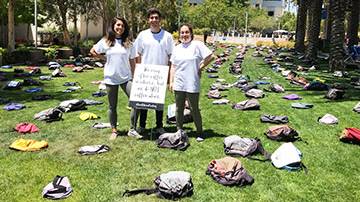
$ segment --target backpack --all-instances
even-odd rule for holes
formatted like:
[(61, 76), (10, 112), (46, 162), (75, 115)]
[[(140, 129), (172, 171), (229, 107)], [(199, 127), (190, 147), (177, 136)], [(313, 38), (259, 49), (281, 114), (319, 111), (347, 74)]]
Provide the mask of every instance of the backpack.
[(102, 153), (107, 152), (110, 150), (110, 147), (106, 145), (92, 145), (90, 146), (83, 146), (79, 148), (78, 153), (80, 153), (82, 155), (87, 155), (98, 154)]
[(358, 102), (353, 109), (353, 111), (360, 113), (360, 102)]
[(62, 101), (59, 105), (59, 109), (60, 109), (64, 112), (66, 112), (80, 110), (86, 109), (86, 104), (84, 100), (78, 99), (74, 99), (70, 100)]
[(268, 128), (267, 132), (265, 134), (269, 139), (279, 141), (291, 142), (300, 139), (300, 138), (298, 135), (297, 131), (296, 131), (287, 125), (275, 125), (277, 126), (272, 126)]
[(31, 123), (23, 122), (25, 123), (20, 123), (16, 125), (15, 130), (16, 131), (20, 133), (31, 133), (38, 132), (39, 130), (37, 126)]
[(265, 96), (262, 90), (258, 89), (251, 89), (245, 92), (246, 97), (255, 98), (263, 98)]
[(223, 185), (228, 186), (240, 186), (251, 185), (254, 181), (253, 177), (249, 175), (238, 159), (231, 157), (223, 157), (225, 158), (213, 160), (209, 163), (206, 174), (211, 175), (212, 178), (217, 182)]
[(304, 168), (305, 172), (306, 173), (307, 173), (307, 169), (305, 165), (301, 162), (302, 153), (290, 142), (288, 143), (284, 143), (273, 153), (272, 154), (270, 158), (272, 163), (276, 168), (283, 169), (290, 171), (300, 170), (300, 169)]
[(26, 107), (25, 105), (18, 103), (10, 103), (6, 104), (3, 108), (5, 110), (9, 111), (16, 110), (20, 110)]
[(65, 73), (59, 68), (57, 68), (50, 74), (54, 77), (66, 77)]
[[(168, 110), (166, 120), (168, 124), (176, 124), (176, 104), (174, 103), (175, 104), (168, 105)], [(193, 122), (193, 120), (190, 109), (189, 109), (185, 107), (184, 110), (184, 114), (183, 123), (188, 123)]]
[(286, 116), (277, 116), (266, 114), (265, 115), (261, 115), (260, 120), (262, 122), (272, 123), (277, 124), (285, 124), (289, 122), (288, 117)]
[(249, 99), (251, 100), (246, 100), (235, 104), (231, 107), (234, 109), (239, 110), (256, 110), (260, 109), (260, 105), (258, 101), (255, 99)]
[(269, 90), (277, 93), (281, 93), (285, 92), (284, 86), (283, 88), (281, 85), (277, 84), (271, 84), (269, 88)]
[(16, 81), (10, 81), (5, 85), (4, 89), (7, 90), (13, 90), (20, 89), (22, 84), (20, 83), (22, 82)]
[(38, 86), (42, 84), (38, 81), (31, 78), (25, 78), (23, 81), (23, 85), (26, 86)]
[(358, 144), (360, 144), (360, 129), (356, 128), (345, 128), (342, 133), (340, 137), (340, 140), (344, 142)]
[(326, 114), (322, 117), (319, 117), (318, 120), (319, 123), (330, 125), (331, 124), (336, 124), (338, 123), (338, 119), (334, 116), (330, 114)]
[(73, 191), (69, 180), (68, 177), (64, 176), (61, 176), (57, 175), (53, 180), (53, 181), (43, 188), (42, 195), (45, 198), (54, 200), (59, 199), (63, 199), (69, 197)]
[(165, 133), (159, 136), (159, 137), (156, 141), (158, 147), (163, 148), (167, 148), (180, 150), (184, 150), (190, 145), (188, 137), (185, 132), (186, 131), (180, 130), (176, 131), (178, 132), (172, 133)]
[(325, 98), (332, 100), (335, 100), (343, 98), (343, 97), (345, 93), (345, 91), (341, 89), (332, 88), (326, 93)]
[(291, 106), (292, 108), (301, 109), (308, 109), (313, 108), (313, 104), (307, 103), (292, 103)]
[(46, 141), (42, 140), (43, 141), (38, 141), (30, 139), (17, 139), (8, 147), (11, 149), (12, 149), (20, 151), (38, 151), (41, 149), (46, 148), (48, 147), (48, 143)]
[(194, 188), (191, 177), (190, 173), (183, 171), (172, 171), (162, 174), (155, 178), (154, 182), (156, 187), (148, 189), (147, 188), (143, 189), (127, 190), (124, 192), (123, 196), (130, 196), (135, 195), (141, 193), (145, 193), (148, 195), (156, 193), (158, 197), (172, 200), (176, 200), (184, 197), (188, 197), (193, 195)]
[(55, 108), (51, 108), (47, 109), (35, 114), (34, 117), (34, 119), (42, 121), (50, 122), (55, 121), (61, 120), (63, 112), (57, 107)]
[(269, 158), (269, 156), (265, 150), (263, 148), (261, 142), (258, 138), (243, 138), (236, 135), (232, 135), (225, 138), (224, 139), (224, 150), (225, 154), (230, 155), (239, 155), (243, 157), (246, 157), (254, 154), (259, 153), (263, 154), (266, 158)]
[(207, 97), (210, 99), (221, 99), (223, 96), (221, 94), (218, 90), (212, 90), (208, 91)]

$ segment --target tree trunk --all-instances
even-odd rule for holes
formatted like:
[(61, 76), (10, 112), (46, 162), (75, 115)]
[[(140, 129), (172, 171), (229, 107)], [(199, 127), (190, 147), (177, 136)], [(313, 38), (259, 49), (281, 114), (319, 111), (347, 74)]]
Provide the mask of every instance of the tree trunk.
[(304, 45), (306, 26), (306, 20), (307, 10), (306, 1), (308, 0), (298, 0), (298, 12), (296, 25), (295, 48), (296, 51), (301, 52), (303, 53), (305, 50), (305, 43)]
[(326, 7), (327, 13), (328, 17), (327, 15), (326, 26), (326, 33), (325, 38), (327, 42), (329, 42), (331, 38), (331, 34), (332, 30), (331, 31), (332, 25), (331, 27), (332, 23), (332, 12), (330, 12), (330, 4), (328, 3)]
[(308, 46), (306, 52), (306, 59), (312, 61), (312, 62), (316, 60), (317, 56), (317, 52), (319, 48), (319, 38), (320, 28), (321, 16), (321, 12), (322, 0), (315, 0), (311, 1), (310, 6), (309, 15), (311, 19), (311, 23), (309, 27), (310, 29), (308, 44)]
[(65, 6), (63, 5), (59, 5), (61, 20), (61, 26), (63, 33), (63, 37), (64, 43), (65, 45), (69, 45), (71, 44), (70, 39), (69, 30), (68, 32), (67, 23), (67, 15), (66, 17), (67, 10)]
[(15, 31), (14, 13), (14, 8), (15, 0), (9, 0), (8, 9), (8, 43), (7, 48), (9, 53), (13, 52), (15, 49), (15, 34), (14, 29)]
[(351, 9), (350, 12), (348, 22), (347, 34), (348, 38), (348, 44), (346, 45), (350, 46), (357, 45), (359, 41), (358, 33), (359, 25), (359, 16), (360, 4), (360, 0), (353, 0), (349, 3), (351, 4), (350, 9)]
[(329, 65), (330, 71), (339, 70), (343, 70), (344, 68), (344, 37), (345, 33), (344, 28), (345, 12), (345, 8), (346, 0), (330, 0), (330, 13), (331, 11), (333, 17), (332, 24), (332, 34), (330, 42), (330, 52)]
[(88, 33), (89, 19), (87, 13), (85, 18), (86, 20), (85, 19), (86, 23), (86, 29), (85, 36), (85, 40), (88, 40)]

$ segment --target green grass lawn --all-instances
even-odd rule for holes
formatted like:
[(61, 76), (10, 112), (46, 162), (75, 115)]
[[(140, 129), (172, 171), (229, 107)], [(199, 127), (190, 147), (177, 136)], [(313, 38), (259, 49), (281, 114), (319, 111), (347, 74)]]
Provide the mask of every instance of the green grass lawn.
[[(88, 70), (82, 73), (72, 73), (71, 69), (63, 68), (68, 77), (43, 82), (44, 93), (52, 94), (54, 99), (46, 101), (31, 101), (31, 95), (22, 90), (12, 91), (0, 90), (0, 96), (26, 104), (26, 109), (19, 111), (10, 111), (0, 110), (0, 201), (45, 201), (41, 195), (42, 189), (57, 175), (64, 175), (69, 177), (74, 193), (65, 201), (160, 201), (156, 196), (139, 195), (127, 198), (121, 196), (126, 189), (153, 187), (153, 179), (162, 173), (173, 170), (183, 170), (191, 173), (195, 189), (194, 195), (182, 201), (357, 201), (360, 197), (359, 185), (360, 177), (358, 173), (360, 165), (359, 160), (360, 153), (359, 146), (340, 142), (338, 138), (344, 127), (360, 127), (360, 115), (351, 110), (360, 99), (360, 91), (355, 89), (348, 89), (345, 98), (339, 101), (330, 101), (323, 98), (325, 92), (304, 91), (299, 87), (292, 85), (279, 74), (274, 72), (259, 58), (250, 57), (252, 49), (247, 55), (243, 64), (243, 73), (249, 75), (253, 81), (262, 76), (271, 77), (271, 82), (279, 83), (286, 87), (287, 93), (296, 93), (304, 98), (300, 101), (314, 104), (314, 109), (302, 110), (290, 108), (292, 101), (281, 99), (284, 94), (266, 93), (265, 98), (259, 100), (262, 109), (258, 111), (238, 111), (231, 109), (230, 105), (216, 106), (205, 96), (211, 83), (216, 80), (207, 78), (207, 74), (203, 73), (200, 105), (205, 132), (210, 137), (200, 143), (195, 141), (195, 133), (189, 133), (191, 146), (185, 152), (157, 148), (153, 137), (143, 140), (135, 140), (125, 135), (129, 127), (129, 112), (127, 108), (127, 98), (121, 90), (119, 96), (118, 114), (119, 130), (123, 134), (114, 141), (109, 141), (110, 129), (97, 130), (91, 127), (96, 121), (107, 122), (107, 97), (95, 98), (91, 97), (91, 93), (97, 91), (97, 85), (91, 84), (91, 80), (102, 80), (102, 69)], [(264, 148), (271, 153), (282, 144), (268, 139), (263, 134), (270, 125), (259, 122), (260, 115), (266, 113), (277, 115), (288, 115), (291, 125), (308, 144), (301, 142), (293, 143), (303, 152), (303, 162), (308, 168), (308, 176), (303, 171), (293, 172), (276, 169), (269, 162), (265, 163), (238, 157), (255, 181), (253, 185), (244, 187), (226, 187), (216, 183), (210, 176), (204, 175), (210, 160), (224, 157), (223, 138), (233, 134), (245, 137), (256, 137), (261, 138)], [(75, 98), (87, 98), (104, 101), (103, 105), (89, 106), (87, 110), (100, 116), (101, 120), (91, 121), (82, 121), (78, 118), (81, 111), (66, 113), (63, 121), (48, 123), (33, 120), (33, 115), (41, 110), (58, 105), (61, 101)], [(21, 152), (8, 149), (11, 143), (20, 137), (48, 141), (49, 145), (47, 149), (36, 152)], [(105, 143), (111, 147), (111, 152), (92, 156), (81, 156), (77, 152), (80, 146)], [(10, 131), (18, 122), (33, 122), (41, 129), (38, 133), (23, 135)], [(321, 70), (308, 74), (308, 78), (320, 77), (330, 83), (339, 82), (349, 84), (350, 78), (338, 79)], [(329, 112), (339, 118), (339, 124), (331, 126), (317, 124), (317, 118)], [(235, 48), (229, 61), (222, 66), (219, 73), (220, 77), (232, 84), (237, 79), (228, 72), (228, 65), (234, 60)], [(233, 103), (245, 100), (244, 93), (234, 87), (224, 93)], [(83, 89), (71, 93), (59, 93), (67, 87), (61, 85), (67, 81), (79, 81)], [(148, 116), (148, 133), (155, 125), (155, 112), (150, 110)], [(174, 94), (167, 92), (166, 104), (174, 103)], [(186, 130), (195, 131), (194, 124), (186, 124)], [(47, 67), (42, 67), (43, 75), (51, 74)], [(164, 128), (171, 132), (176, 130), (174, 125)]]

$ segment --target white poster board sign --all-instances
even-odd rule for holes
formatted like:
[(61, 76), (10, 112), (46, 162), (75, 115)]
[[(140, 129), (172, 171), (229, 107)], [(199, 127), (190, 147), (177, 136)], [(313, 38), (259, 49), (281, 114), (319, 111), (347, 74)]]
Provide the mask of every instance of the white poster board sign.
[(130, 106), (139, 109), (150, 109), (163, 110), (164, 106), (167, 85), (169, 66), (157, 65), (137, 64), (135, 70), (130, 96), (129, 103)]

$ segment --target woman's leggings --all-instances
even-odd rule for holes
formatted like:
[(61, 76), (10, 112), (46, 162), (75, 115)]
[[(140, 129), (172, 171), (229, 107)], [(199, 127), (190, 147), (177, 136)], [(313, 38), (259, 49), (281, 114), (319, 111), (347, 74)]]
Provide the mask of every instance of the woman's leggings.
[(190, 106), (191, 114), (193, 118), (196, 128), (198, 134), (200, 134), (203, 132), (202, 123), (202, 118), (199, 109), (199, 93), (191, 93), (180, 91), (175, 91), (176, 112), (176, 119), (177, 129), (183, 129), (184, 115), (185, 100), (188, 99)]
[[(106, 84), (106, 88), (108, 95), (109, 109), (108, 114), (110, 123), (112, 128), (116, 128), (117, 124), (117, 109), (118, 97), (118, 93), (119, 85), (112, 85)], [(130, 118), (130, 129), (135, 129), (136, 125), (136, 116), (137, 110), (133, 108), (131, 109)], [(128, 80), (128, 82), (121, 84), (120, 85), (120, 86), (127, 96), (129, 99), (132, 82)]]

